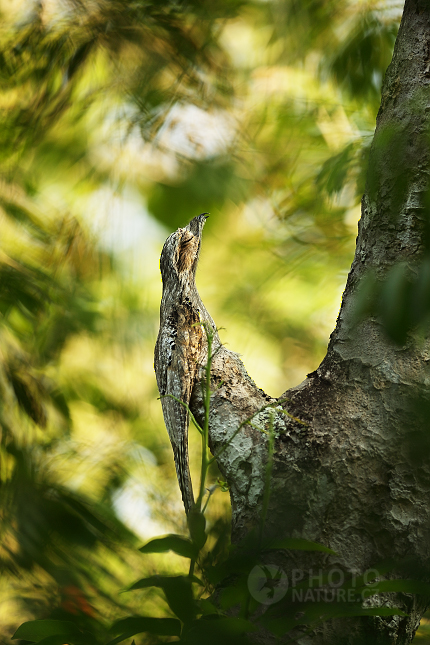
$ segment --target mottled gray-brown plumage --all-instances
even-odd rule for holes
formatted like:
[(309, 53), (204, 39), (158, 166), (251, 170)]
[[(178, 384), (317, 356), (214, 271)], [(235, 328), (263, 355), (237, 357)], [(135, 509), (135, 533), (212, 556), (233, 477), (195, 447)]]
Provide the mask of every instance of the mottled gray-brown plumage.
[(187, 514), (194, 502), (188, 455), (188, 413), (185, 407), (171, 397), (165, 395), (171, 395), (188, 405), (190, 400), (192, 390), (198, 376), (199, 366), (206, 362), (207, 348), (206, 336), (201, 323), (208, 323), (216, 334), (215, 324), (204, 306), (196, 289), (195, 277), (200, 251), (202, 232), (207, 217), (205, 213), (194, 218), (186, 227), (178, 229), (167, 238), (161, 254), (160, 263), (163, 285), (163, 291), (160, 312), (160, 328), (155, 349), (155, 357), (154, 361), (157, 383), (160, 394), (164, 418), (173, 450), (178, 480)]

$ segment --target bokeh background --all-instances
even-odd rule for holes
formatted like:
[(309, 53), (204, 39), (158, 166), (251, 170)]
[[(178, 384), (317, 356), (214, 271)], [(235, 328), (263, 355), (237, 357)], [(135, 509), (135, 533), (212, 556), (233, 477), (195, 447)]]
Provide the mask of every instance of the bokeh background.
[[(302, 381), (323, 359), (353, 255), (368, 153), (374, 130), (382, 79), (392, 54), (403, 2), (385, 0), (126, 0), (0, 0), (0, 644), (6, 645), (19, 624), (34, 618), (71, 618), (103, 639), (110, 622), (133, 611), (165, 616), (166, 607), (156, 589), (121, 594), (138, 576), (158, 570), (181, 571), (185, 565), (175, 556), (144, 556), (135, 549), (152, 536), (184, 530), (185, 522), (153, 371), (153, 349), (157, 335), (161, 284), (158, 260), (165, 237), (201, 212), (209, 212), (197, 278), (198, 288), (228, 347), (241, 354), (251, 377), (273, 397)], [(229, 520), (229, 493), (216, 490), (208, 508), (210, 540), (225, 535)], [(193, 479), (198, 480), (199, 438), (192, 429), (190, 438)]]

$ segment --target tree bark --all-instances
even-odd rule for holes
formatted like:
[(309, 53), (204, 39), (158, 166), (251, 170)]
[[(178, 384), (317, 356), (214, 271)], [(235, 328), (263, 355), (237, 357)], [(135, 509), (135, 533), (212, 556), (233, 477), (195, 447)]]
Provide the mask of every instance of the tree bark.
[[(304, 382), (288, 391), (276, 402), (254, 384), (236, 355), (222, 347), (214, 356), (211, 373), (214, 386), (224, 381), (211, 397), (210, 424), (210, 448), (230, 486), (232, 509), (232, 541), (239, 544), (250, 530), (261, 525), (268, 450), (268, 430), (273, 427), (276, 439), (270, 490), (271, 494), (264, 530), (265, 538), (302, 538), (326, 545), (338, 554), (280, 551), (267, 556), (264, 561), (281, 566), (290, 579), (299, 568), (305, 574), (338, 569), (343, 574), (364, 574), (373, 567), (381, 578), (410, 577), (426, 579), (430, 553), (430, 460), (421, 450), (429, 445), (423, 438), (428, 425), (424, 408), (430, 397), (430, 343), (411, 333), (401, 347), (388, 340), (380, 319), (369, 312), (359, 323), (355, 315), (359, 282), (371, 270), (379, 283), (399, 261), (407, 262), (414, 272), (424, 257), (428, 245), (425, 202), (429, 184), (430, 58), (430, 4), (423, 1), (407, 0), (392, 60), (384, 79), (381, 104), (369, 160), (367, 186), (363, 200), (355, 255), (343, 297), (341, 310), (323, 362)], [(307, 633), (300, 624), (287, 636), (300, 644), (353, 643), (410, 644), (427, 604), (426, 597), (394, 592), (378, 594), (365, 602), (366, 607), (401, 607), (408, 616), (338, 618), (328, 620)], [(197, 418), (202, 417), (201, 387), (195, 387), (190, 407)], [(383, 574), (380, 563), (389, 557), (398, 564)], [(262, 631), (254, 638), (261, 643), (274, 642), (270, 633)], [(405, 558), (420, 564), (418, 569), (404, 571)], [(260, 409), (269, 403), (276, 403), (272, 422), (270, 408)], [(238, 426), (255, 413), (252, 423)]]

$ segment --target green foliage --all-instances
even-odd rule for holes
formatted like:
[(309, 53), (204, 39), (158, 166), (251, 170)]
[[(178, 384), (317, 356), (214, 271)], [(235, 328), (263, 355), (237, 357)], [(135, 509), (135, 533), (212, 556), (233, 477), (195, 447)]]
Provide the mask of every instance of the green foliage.
[(148, 205), (151, 212), (157, 219), (173, 228), (180, 226), (187, 220), (190, 212), (198, 212), (204, 202), (208, 212), (221, 211), (227, 200), (240, 201), (246, 194), (246, 183), (235, 176), (232, 164), (221, 159), (215, 161), (200, 163), (195, 165), (187, 178), (183, 181), (174, 185), (156, 184), (149, 196)]
[[(119, 635), (107, 644), (113, 645), (142, 632), (164, 636), (177, 636), (178, 642), (190, 644), (204, 642), (248, 643), (247, 634), (257, 630), (259, 624), (275, 636), (283, 636), (300, 625), (311, 629), (322, 621), (335, 617), (358, 616), (405, 616), (404, 612), (394, 607), (363, 607), (363, 600), (376, 594), (394, 592), (430, 594), (430, 584), (423, 582), (395, 579), (367, 581), (367, 576), (348, 578), (341, 584), (342, 598), (348, 597), (348, 602), (303, 602), (292, 604), (292, 594), (305, 591), (315, 591), (305, 583), (283, 593), (279, 601), (261, 613), (261, 603), (254, 594), (260, 591), (260, 584), (254, 588), (249, 579), (255, 566), (267, 571), (266, 584), (273, 583), (274, 590), (280, 581), (279, 575), (272, 576), (262, 559), (266, 550), (314, 550), (336, 555), (333, 551), (319, 544), (300, 539), (276, 540), (267, 545), (263, 541), (265, 514), (270, 494), (273, 426), (272, 420), (268, 443), (268, 463), (260, 531), (250, 531), (238, 548), (232, 548), (225, 562), (213, 564), (219, 551), (219, 540), (212, 551), (201, 557), (201, 552), (206, 543), (205, 521), (204, 512), (197, 510), (202, 500), (189, 512), (188, 523), (191, 540), (176, 534), (152, 540), (139, 550), (146, 554), (174, 551), (178, 555), (191, 560), (189, 575), (154, 575), (138, 580), (127, 591), (134, 591), (156, 587), (161, 589), (168, 607), (177, 619), (133, 616), (117, 621), (109, 631)], [(203, 385), (205, 417), (203, 427), (207, 428), (210, 410), (210, 374), (213, 333), (205, 326), (208, 343), (207, 377)], [(60, 626), (52, 626), (52, 621), (37, 621), (37, 630), (32, 631), (34, 623), (26, 623), (19, 629), (31, 638), (45, 634), (39, 623), (46, 623), (46, 634), (59, 633)], [(215, 585), (219, 588), (218, 599), (211, 602), (201, 597), (202, 591), (206, 591)], [(202, 491), (207, 477), (206, 458), (206, 446), (202, 446)], [(377, 575), (388, 573), (393, 564), (385, 563), (380, 566)], [(327, 586), (331, 574), (321, 577), (321, 587)], [(80, 642), (81, 636), (70, 633), (72, 642)], [(199, 568), (202, 580), (194, 575), (195, 564)], [(228, 613), (234, 607), (238, 615), (234, 617)], [(202, 429), (201, 433), (207, 443), (207, 433)]]
[(380, 93), (381, 75), (390, 63), (391, 55), (398, 29), (398, 25), (382, 21), (377, 11), (357, 17), (349, 31), (345, 35), (343, 41), (335, 51), (330, 66), (330, 70), (337, 82), (349, 92), (352, 96), (364, 99), (369, 98), (378, 104), (380, 100)]
[(109, 630), (113, 634), (119, 634), (114, 639), (109, 641), (107, 645), (114, 645), (130, 637), (143, 632), (160, 636), (175, 636), (179, 637), (181, 628), (180, 620), (169, 618), (157, 618), (141, 616), (134, 616), (117, 621)]
[(348, 174), (349, 167), (352, 161), (353, 157), (354, 148), (353, 144), (349, 144), (338, 154), (328, 159), (323, 165), (317, 179), (318, 184), (330, 195), (340, 192), (344, 185)]
[(25, 623), (18, 628), (12, 639), (21, 639), (45, 645), (62, 645), (65, 639), (69, 640), (72, 645), (89, 645), (94, 637), (91, 633), (86, 634), (79, 630), (73, 622), (56, 620), (36, 620)]
[(172, 551), (178, 555), (192, 559), (196, 559), (198, 554), (199, 549), (194, 542), (179, 535), (170, 535), (165, 537), (159, 538), (152, 540), (139, 549), (142, 553), (163, 553), (168, 551)]
[(425, 255), (421, 262), (413, 267), (403, 262), (398, 263), (389, 269), (383, 279), (378, 280), (373, 272), (369, 272), (363, 277), (359, 286), (355, 313), (357, 322), (369, 315), (376, 316), (381, 322), (388, 338), (399, 346), (404, 345), (411, 333), (418, 333), (424, 336), (427, 332), (430, 319), (430, 259)]
[(206, 520), (203, 513), (194, 508), (190, 512), (187, 517), (187, 521), (191, 539), (193, 543), (198, 550), (202, 549), (206, 543), (207, 537), (205, 530), (206, 526)]

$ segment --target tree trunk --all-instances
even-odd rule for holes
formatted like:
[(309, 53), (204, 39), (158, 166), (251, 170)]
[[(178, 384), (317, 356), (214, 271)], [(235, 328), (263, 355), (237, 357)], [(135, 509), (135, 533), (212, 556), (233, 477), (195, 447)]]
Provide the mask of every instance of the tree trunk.
[[(250, 530), (261, 526), (268, 455), (268, 434), (273, 427), (276, 439), (270, 485), (270, 499), (264, 527), (264, 538), (301, 538), (318, 542), (332, 549), (336, 554), (300, 551), (267, 552), (264, 562), (282, 567), (293, 586), (302, 573), (304, 581), (311, 577), (311, 590), (325, 583), (334, 588), (344, 576), (363, 574), (378, 579), (425, 578), (430, 552), (430, 514), (429, 507), (430, 473), (425, 402), (430, 400), (430, 344), (411, 332), (402, 346), (388, 340), (380, 317), (369, 312), (357, 322), (358, 283), (371, 271), (379, 285), (399, 262), (408, 262), (413, 273), (419, 270), (429, 246), (425, 206), (429, 175), (430, 67), (430, 5), (427, 1), (407, 0), (393, 56), (383, 84), (381, 105), (371, 151), (355, 256), (343, 296), (341, 310), (325, 357), (318, 369), (301, 384), (281, 396), (273, 412), (267, 407), (235, 433), (239, 425), (273, 400), (255, 386), (236, 355), (222, 347), (212, 360), (212, 384), (224, 382), (211, 397), (210, 446), (230, 486), (232, 509), (232, 540), (239, 544)], [(332, 618), (307, 631), (299, 622), (309, 604), (292, 599), (279, 611), (297, 618), (297, 627), (287, 635), (300, 644), (365, 643), (410, 643), (427, 604), (425, 596), (393, 592), (374, 595), (363, 604), (368, 607), (401, 607), (408, 616)], [(200, 386), (193, 391), (191, 408), (197, 418), (203, 416)], [(262, 631), (254, 638), (261, 643), (275, 642), (269, 632)], [(319, 600), (312, 592), (308, 597), (313, 606)], [(329, 576), (329, 582), (319, 579), (320, 571)], [(389, 558), (397, 564), (381, 565)]]

